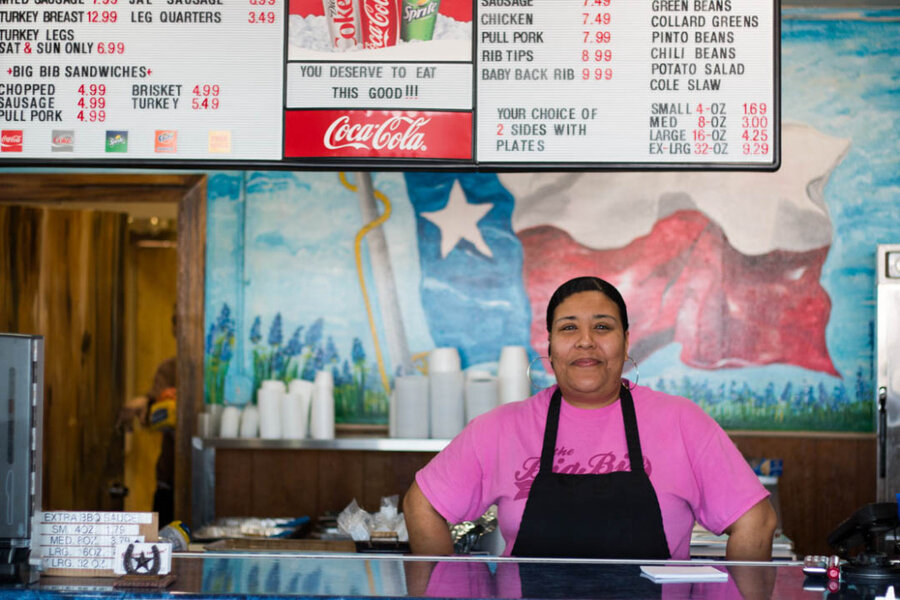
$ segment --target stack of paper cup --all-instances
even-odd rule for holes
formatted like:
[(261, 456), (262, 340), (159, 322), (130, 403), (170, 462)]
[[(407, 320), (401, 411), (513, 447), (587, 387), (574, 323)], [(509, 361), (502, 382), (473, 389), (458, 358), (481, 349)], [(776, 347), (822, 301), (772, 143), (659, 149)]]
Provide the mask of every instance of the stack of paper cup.
[(265, 380), (257, 392), (257, 404), (259, 412), (259, 437), (263, 439), (280, 439), (282, 432), (282, 406), (286, 392), (284, 382), (277, 380)]
[(281, 437), (285, 439), (303, 439), (307, 436), (310, 406), (314, 388), (314, 384), (310, 381), (295, 379), (290, 382), (282, 406), (282, 422)]
[(240, 426), (240, 431), (239, 433), (241, 438), (254, 438), (258, 437), (259, 431), (259, 411), (255, 405), (247, 403), (241, 413)]
[(234, 405), (226, 405), (221, 412), (219, 437), (226, 438), (234, 438), (238, 437), (240, 428), (241, 412), (240, 408)]
[(458, 351), (454, 348), (437, 348), (429, 355), (429, 407), (430, 437), (437, 439), (450, 439), (461, 431), (465, 423), (464, 394), (464, 375), (460, 369), (461, 363)]
[(429, 381), (428, 377), (421, 375), (395, 376), (392, 412), (393, 422), (392, 437), (405, 438), (429, 438)]
[(448, 347), (436, 348), (430, 352), (428, 362), (429, 374), (448, 372), (459, 372), (461, 369), (461, 361), (460, 356), (456, 348)]
[(498, 366), (498, 378), (499, 402), (503, 404), (523, 400), (531, 396), (531, 383), (528, 377), (528, 360), (526, 348), (520, 346), (504, 346), (501, 351)]
[(332, 374), (327, 371), (316, 371), (310, 411), (310, 436), (314, 439), (331, 439), (335, 438), (334, 392), (334, 384)]
[(474, 418), (491, 410), (498, 405), (498, 379), (487, 373), (474, 371), (467, 374), (465, 392), (465, 418), (467, 423)]

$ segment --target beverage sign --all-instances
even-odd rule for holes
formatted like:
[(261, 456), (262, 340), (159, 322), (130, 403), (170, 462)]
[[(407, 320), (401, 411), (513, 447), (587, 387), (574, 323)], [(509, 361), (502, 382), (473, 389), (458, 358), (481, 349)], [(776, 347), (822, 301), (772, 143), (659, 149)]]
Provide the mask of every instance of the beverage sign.
[(0, 0), (0, 165), (201, 166), (212, 168), (350, 168), (358, 164), (434, 169), (443, 166), (481, 168), (705, 168), (774, 169), (780, 165), (779, 11), (772, 0), (193, 0)]

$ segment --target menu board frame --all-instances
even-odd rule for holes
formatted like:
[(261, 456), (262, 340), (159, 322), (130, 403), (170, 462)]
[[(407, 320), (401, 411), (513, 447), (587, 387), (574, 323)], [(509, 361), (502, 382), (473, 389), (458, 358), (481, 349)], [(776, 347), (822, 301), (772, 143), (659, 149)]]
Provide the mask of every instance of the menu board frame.
[[(695, 161), (673, 162), (639, 162), (624, 160), (603, 161), (545, 161), (525, 160), (512, 163), (478, 159), (479, 126), (477, 121), (479, 85), (478, 46), (480, 22), (477, 18), (480, 0), (472, 0), (471, 66), (472, 98), (471, 109), (441, 109), (441, 113), (469, 113), (471, 117), (471, 159), (374, 156), (366, 157), (285, 157), (287, 120), (291, 111), (288, 107), (288, 71), (292, 62), (289, 58), (289, 0), (283, 0), (283, 26), (281, 124), (281, 159), (183, 158), (84, 158), (17, 156), (0, 153), (0, 169), (19, 168), (77, 168), (113, 170), (155, 169), (190, 171), (221, 170), (306, 170), (335, 171), (339, 170), (495, 172), (564, 171), (757, 171), (766, 172), (777, 171), (781, 165), (782, 96), (781, 87), (781, 0), (771, 0), (773, 14), (772, 31), (772, 109), (768, 113), (771, 123), (771, 162), (701, 162)], [(422, 61), (401, 61), (406, 65), (414, 65)], [(338, 108), (331, 111), (351, 110)]]

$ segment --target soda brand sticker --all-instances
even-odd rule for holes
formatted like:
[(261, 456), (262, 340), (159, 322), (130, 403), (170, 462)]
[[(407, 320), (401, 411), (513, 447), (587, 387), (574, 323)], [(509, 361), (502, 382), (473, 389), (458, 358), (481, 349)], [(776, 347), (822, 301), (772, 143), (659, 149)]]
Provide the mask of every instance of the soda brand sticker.
[(107, 130), (105, 138), (105, 152), (110, 153), (127, 153), (128, 149), (128, 131)]
[(154, 150), (158, 153), (175, 153), (177, 150), (177, 130), (156, 130), (154, 140)]
[(0, 130), (0, 152), (23, 152), (23, 130)]
[(51, 152), (74, 152), (74, 130), (52, 130), (51, 139)]

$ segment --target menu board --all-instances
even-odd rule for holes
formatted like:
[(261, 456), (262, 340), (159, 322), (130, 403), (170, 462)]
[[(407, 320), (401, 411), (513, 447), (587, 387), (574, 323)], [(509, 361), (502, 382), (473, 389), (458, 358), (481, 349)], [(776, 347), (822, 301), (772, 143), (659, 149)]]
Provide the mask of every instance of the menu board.
[(0, 0), (0, 165), (155, 166), (229, 168), (367, 168), (372, 167), (481, 169), (602, 168), (692, 168), (777, 169), (780, 163), (779, 10), (770, 0)]
[(55, 511), (46, 511), (41, 514), (38, 526), (39, 544), (33, 551), (41, 557), (43, 573), (47, 575), (59, 575), (83, 577), (98, 576), (113, 576), (117, 566), (117, 546), (158, 539), (157, 514), (147, 512)]

